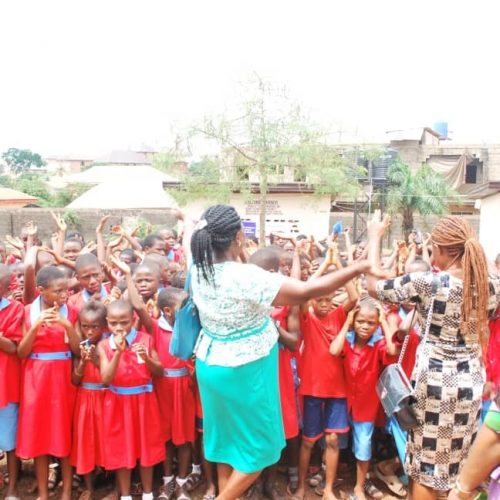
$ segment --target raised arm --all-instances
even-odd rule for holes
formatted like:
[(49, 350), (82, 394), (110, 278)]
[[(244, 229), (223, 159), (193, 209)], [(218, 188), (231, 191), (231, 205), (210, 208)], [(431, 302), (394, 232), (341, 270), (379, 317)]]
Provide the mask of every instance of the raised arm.
[(114, 352), (111, 360), (108, 360), (106, 354), (102, 348), (98, 344), (97, 349), (97, 353), (99, 357), (100, 369), (102, 379), (104, 384), (107, 385), (111, 384), (116, 374), (121, 358), (122, 354), (126, 347), (126, 343), (125, 336), (119, 338), (116, 336), (114, 337), (117, 348)]
[(346, 320), (340, 332), (331, 343), (329, 349), (330, 353), (334, 356), (340, 356), (343, 352), (347, 334), (353, 327), (354, 312), (352, 309), (347, 316)]
[(279, 292), (273, 302), (273, 305), (298, 305), (312, 298), (329, 294), (340, 287), (345, 285), (348, 281), (361, 274), (366, 273), (372, 273), (376, 276), (384, 277), (387, 275), (379, 269), (373, 266), (367, 260), (361, 260), (356, 262), (352, 265), (329, 274), (306, 282), (299, 281), (292, 278), (285, 278)]
[[(380, 210), (375, 210), (372, 220), (368, 224), (368, 232), (369, 238), (367, 247), (368, 251), (368, 260), (373, 267), (380, 268), (380, 262), (381, 240), (387, 228), (389, 227), (391, 220), (387, 214), (382, 218)], [(368, 292), (372, 297), (377, 298), (376, 287), (378, 281), (377, 276), (368, 274), (367, 279), (367, 288)]]
[(126, 280), (128, 295), (128, 299), (137, 313), (140, 321), (148, 333), (153, 334), (154, 327), (154, 323), (148, 312), (147, 307), (139, 293), (135, 284), (132, 278), (130, 267), (125, 263), (117, 259), (113, 255), (110, 258), (113, 265), (117, 267), (123, 274)]
[(99, 223), (96, 228), (97, 255), (98, 259), (101, 263), (106, 263), (106, 246), (103, 233), (104, 225), (109, 221), (110, 215), (105, 215), (100, 219)]
[(379, 311), (379, 319), (382, 330), (384, 334), (384, 337), (386, 341), (386, 351), (389, 356), (395, 356), (397, 353), (397, 348), (393, 341), (393, 337), (396, 330), (389, 325), (385, 312), (383, 308), (380, 304), (377, 304), (377, 308)]
[(35, 298), (36, 294), (36, 274), (37, 258), (39, 247), (33, 245), (27, 253), (25, 259), (24, 263), (25, 267), (24, 274), (25, 278), (24, 289), (24, 304), (31, 304)]

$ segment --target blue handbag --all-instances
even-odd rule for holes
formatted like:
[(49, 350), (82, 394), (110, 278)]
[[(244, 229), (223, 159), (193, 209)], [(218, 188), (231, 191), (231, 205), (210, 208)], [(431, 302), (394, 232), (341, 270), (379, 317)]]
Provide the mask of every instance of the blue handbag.
[(192, 272), (190, 267), (186, 280), (184, 289), (188, 294), (188, 298), (182, 307), (177, 310), (169, 350), (170, 354), (180, 359), (185, 360), (190, 359), (193, 355), (194, 349), (202, 327), (200, 321), (197, 309), (192, 299), (191, 288), (191, 280)]

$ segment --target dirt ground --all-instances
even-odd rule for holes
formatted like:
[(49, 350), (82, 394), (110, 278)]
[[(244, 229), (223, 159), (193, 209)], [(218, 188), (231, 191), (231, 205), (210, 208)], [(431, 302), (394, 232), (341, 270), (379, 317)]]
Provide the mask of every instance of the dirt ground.
[[(22, 475), (20, 483), (20, 496), (21, 500), (34, 500), (37, 498), (36, 494), (29, 494), (28, 490), (34, 481), (34, 473), (32, 461), (24, 461), (22, 468)], [(349, 494), (352, 493), (353, 479), (353, 472), (351, 468), (346, 467), (342, 467), (339, 475), (343, 480), (340, 486), (336, 490), (337, 498), (349, 498)], [(278, 474), (277, 481), (277, 487), (281, 495), (280, 498), (286, 500), (286, 478), (284, 474)], [(110, 490), (112, 486), (111, 480), (108, 485), (103, 485), (97, 489), (95, 499), (102, 499)], [(381, 482), (374, 478), (374, 482), (384, 493), (384, 500), (395, 500), (400, 498), (390, 494)], [(201, 500), (204, 492), (202, 486), (192, 493), (192, 500)], [(311, 487), (306, 496), (307, 500), (319, 499), (320, 497), (315, 494)], [(254, 500), (268, 498), (261, 494), (258, 494), (252, 497)], [(0, 470), (3, 472), (6, 466), (4, 459), (0, 464)], [(77, 500), (79, 495), (78, 491), (74, 489), (73, 499)], [(5, 498), (5, 489), (0, 490), (0, 499)], [(56, 489), (54, 495), (54, 499), (59, 498), (60, 490)], [(160, 485), (160, 475), (158, 472), (156, 482)], [(134, 497), (139, 500), (141, 497)]]

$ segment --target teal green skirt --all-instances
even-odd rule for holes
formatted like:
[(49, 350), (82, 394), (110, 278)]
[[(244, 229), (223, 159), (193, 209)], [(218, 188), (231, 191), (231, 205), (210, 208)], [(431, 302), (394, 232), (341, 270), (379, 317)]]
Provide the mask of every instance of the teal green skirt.
[(238, 471), (245, 473), (257, 472), (277, 462), (285, 445), (285, 441), (279, 391), (278, 372), (278, 348), (276, 344), (268, 356), (247, 364), (235, 367), (225, 367), (210, 365), (196, 359), (196, 370), (203, 410), (203, 427), (205, 456), (208, 461), (228, 464)]

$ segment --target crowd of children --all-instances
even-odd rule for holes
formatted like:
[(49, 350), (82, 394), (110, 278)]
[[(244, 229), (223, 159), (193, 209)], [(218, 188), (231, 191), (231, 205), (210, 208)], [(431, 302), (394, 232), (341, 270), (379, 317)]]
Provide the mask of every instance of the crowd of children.
[[(76, 486), (81, 500), (95, 499), (96, 481), (105, 477), (111, 487), (105, 498), (129, 500), (136, 494), (147, 500), (152, 498), (190, 500), (192, 491), (204, 484), (203, 500), (215, 500), (218, 485), (213, 466), (203, 459), (203, 416), (193, 362), (179, 360), (168, 352), (177, 311), (186, 300), (185, 282), (190, 248), (172, 228), (161, 227), (141, 238), (119, 226), (109, 227), (104, 216), (96, 229), (96, 240), (87, 244), (78, 232), (68, 232), (64, 219), (54, 214), (57, 231), (46, 246), (40, 240), (33, 222), (26, 223), (18, 237), (8, 236), (0, 246), (0, 447), (6, 453), (5, 496), (8, 500), (21, 498), (18, 486), (22, 459), (34, 459), (36, 479), (30, 491), (45, 500), (61, 481), (61, 498), (69, 500)], [(279, 332), (279, 380), (283, 426), (287, 445), (279, 464), (264, 471), (261, 479), (248, 490), (244, 498), (303, 499), (309, 485), (317, 495), (332, 500), (345, 478), (345, 463), (355, 464), (354, 498), (383, 498), (378, 478), (395, 494), (404, 498), (404, 435), (395, 445), (376, 393), (376, 382), (385, 365), (396, 362), (405, 336), (409, 335), (402, 367), (410, 377), (420, 337), (419, 318), (410, 304), (397, 308), (385, 308), (367, 295), (362, 278), (333, 293), (299, 306), (275, 308), (271, 316)], [(363, 242), (352, 245), (348, 229), (320, 242), (304, 236), (272, 235), (270, 245), (260, 249), (249, 239), (246, 253), (249, 264), (304, 280), (313, 280), (360, 258), (365, 251)], [(428, 243), (420, 233), (412, 232), (407, 241), (397, 241), (383, 265), (395, 275), (431, 269)], [(500, 374), (500, 320), (498, 316), (490, 322), (491, 334), (486, 359), (488, 382), (485, 389), (485, 409), (496, 392)], [(278, 466), (288, 474), (286, 493), (275, 486)], [(159, 489), (154, 476), (155, 465), (160, 467), (162, 478)], [(377, 463), (370, 467), (375, 449)]]

